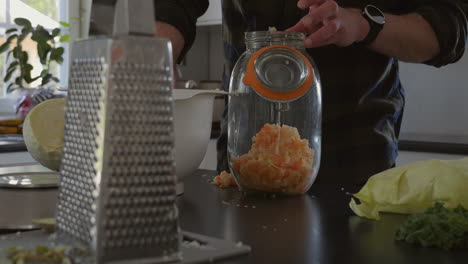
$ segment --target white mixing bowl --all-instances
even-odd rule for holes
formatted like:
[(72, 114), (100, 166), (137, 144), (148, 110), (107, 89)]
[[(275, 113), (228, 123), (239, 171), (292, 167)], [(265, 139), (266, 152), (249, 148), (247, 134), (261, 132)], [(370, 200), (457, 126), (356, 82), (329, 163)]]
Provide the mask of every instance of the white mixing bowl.
[[(214, 100), (217, 95), (228, 93), (220, 90), (173, 89), (173, 95), (175, 104), (174, 105), (175, 152), (176, 166), (176, 172), (179, 183), (185, 177), (194, 173), (200, 165), (204, 158), (210, 138), (213, 115)], [(32, 143), (25, 142), (30, 146)], [(56, 157), (60, 158), (61, 153)], [(28, 141), (29, 137), (24, 140)]]
[(205, 155), (210, 138), (212, 124), (214, 100), (217, 95), (228, 93), (220, 90), (174, 89), (175, 110), (174, 118), (175, 128), (175, 149), (176, 171), (177, 177), (179, 181), (195, 172), (202, 162)]

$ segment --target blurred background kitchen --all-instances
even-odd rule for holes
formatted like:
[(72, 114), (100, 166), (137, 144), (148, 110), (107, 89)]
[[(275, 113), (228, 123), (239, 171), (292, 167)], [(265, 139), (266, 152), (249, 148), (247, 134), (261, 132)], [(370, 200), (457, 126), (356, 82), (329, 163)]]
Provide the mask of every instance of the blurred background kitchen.
[[(402, 63), (400, 71), (402, 81), (406, 91), (406, 105), (400, 139), (400, 155), (396, 165), (402, 165), (413, 161), (433, 158), (442, 159), (453, 159), (468, 155), (468, 78), (468, 53), (458, 63), (439, 69), (426, 66)], [(7, 30), (15, 26), (14, 18), (24, 17), (30, 20), (33, 26), (39, 24), (51, 31), (55, 28), (61, 28), (62, 33), (69, 35), (71, 41), (87, 37), (90, 0), (0, 0), (0, 45), (4, 43), (8, 35)], [(223, 67), (221, 0), (210, 0), (210, 9), (198, 20), (198, 34), (193, 47), (178, 69), (182, 86), (185, 81), (194, 80), (200, 89), (220, 88), (220, 83)], [(6, 134), (0, 135), (0, 166), (16, 164), (30, 164), (35, 162), (27, 152), (20, 135)], [(7, 71), (8, 62), (3, 52), (0, 56), (0, 71), (3, 75), (0, 79), (0, 121), (15, 116), (15, 103), (19, 94), (7, 93), (7, 84), (2, 81)], [(204, 159), (200, 167), (207, 169), (216, 169), (216, 137), (219, 132), (219, 120), (224, 104), (223, 97), (218, 97), (215, 101), (213, 115), (212, 136)], [(50, 87), (54, 89), (67, 87), (69, 62), (69, 42), (58, 44), (64, 47), (63, 64), (51, 66), (50, 71), (60, 80)], [(39, 74), (43, 68), (39, 61), (35, 42), (28, 38), (23, 41), (24, 50), (28, 52), (30, 64), (34, 66), (33, 75)], [(41, 80), (39, 79), (29, 85), (32, 89), (40, 85)]]

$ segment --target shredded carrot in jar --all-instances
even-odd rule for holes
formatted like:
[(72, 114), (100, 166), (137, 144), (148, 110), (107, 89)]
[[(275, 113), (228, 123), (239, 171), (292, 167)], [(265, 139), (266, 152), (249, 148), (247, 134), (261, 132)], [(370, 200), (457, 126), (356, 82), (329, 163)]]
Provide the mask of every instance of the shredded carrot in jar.
[(310, 185), (313, 167), (314, 150), (309, 147), (309, 143), (307, 139), (301, 139), (299, 134), (297, 128), (285, 125), (281, 125), (265, 124), (253, 139), (253, 143), (252, 147), (248, 153), (233, 160), (233, 166), (239, 179), (241, 185), (245, 188), (270, 192), (276, 192), (288, 194), (301, 194), (305, 192)]

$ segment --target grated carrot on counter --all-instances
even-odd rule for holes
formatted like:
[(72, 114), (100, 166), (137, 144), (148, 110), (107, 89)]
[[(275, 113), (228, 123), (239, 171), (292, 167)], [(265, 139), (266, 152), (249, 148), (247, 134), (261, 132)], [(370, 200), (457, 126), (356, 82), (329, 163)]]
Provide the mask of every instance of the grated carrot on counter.
[(314, 150), (309, 147), (309, 143), (307, 139), (301, 139), (299, 134), (297, 128), (285, 125), (279, 125), (265, 124), (253, 139), (253, 143), (252, 147), (248, 153), (233, 160), (233, 166), (239, 179), (241, 185), (246, 188), (270, 192), (278, 192), (288, 194), (302, 194), (310, 187), (311, 177), (313, 171), (313, 167)]
[(216, 176), (213, 181), (214, 184), (221, 188), (226, 188), (232, 186), (236, 186), (234, 179), (231, 174), (225, 171), (222, 171), (220, 175)]

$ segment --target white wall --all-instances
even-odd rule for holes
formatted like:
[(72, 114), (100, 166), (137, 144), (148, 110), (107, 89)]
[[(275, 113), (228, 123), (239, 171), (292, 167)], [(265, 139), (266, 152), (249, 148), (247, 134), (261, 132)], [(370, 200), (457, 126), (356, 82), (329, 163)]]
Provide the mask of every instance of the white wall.
[(188, 79), (197, 80), (221, 80), (223, 69), (223, 58), (222, 33), (220, 24), (213, 26), (199, 26), (197, 29), (197, 37), (192, 47), (189, 51), (184, 61), (180, 66), (183, 79), (190, 80)]
[(402, 139), (420, 140), (455, 143), (463, 143), (468, 144), (468, 51), (459, 62), (440, 68), (423, 65), (401, 63), (401, 67), (400, 71), (402, 83), (405, 88), (407, 101), (402, 126)]

